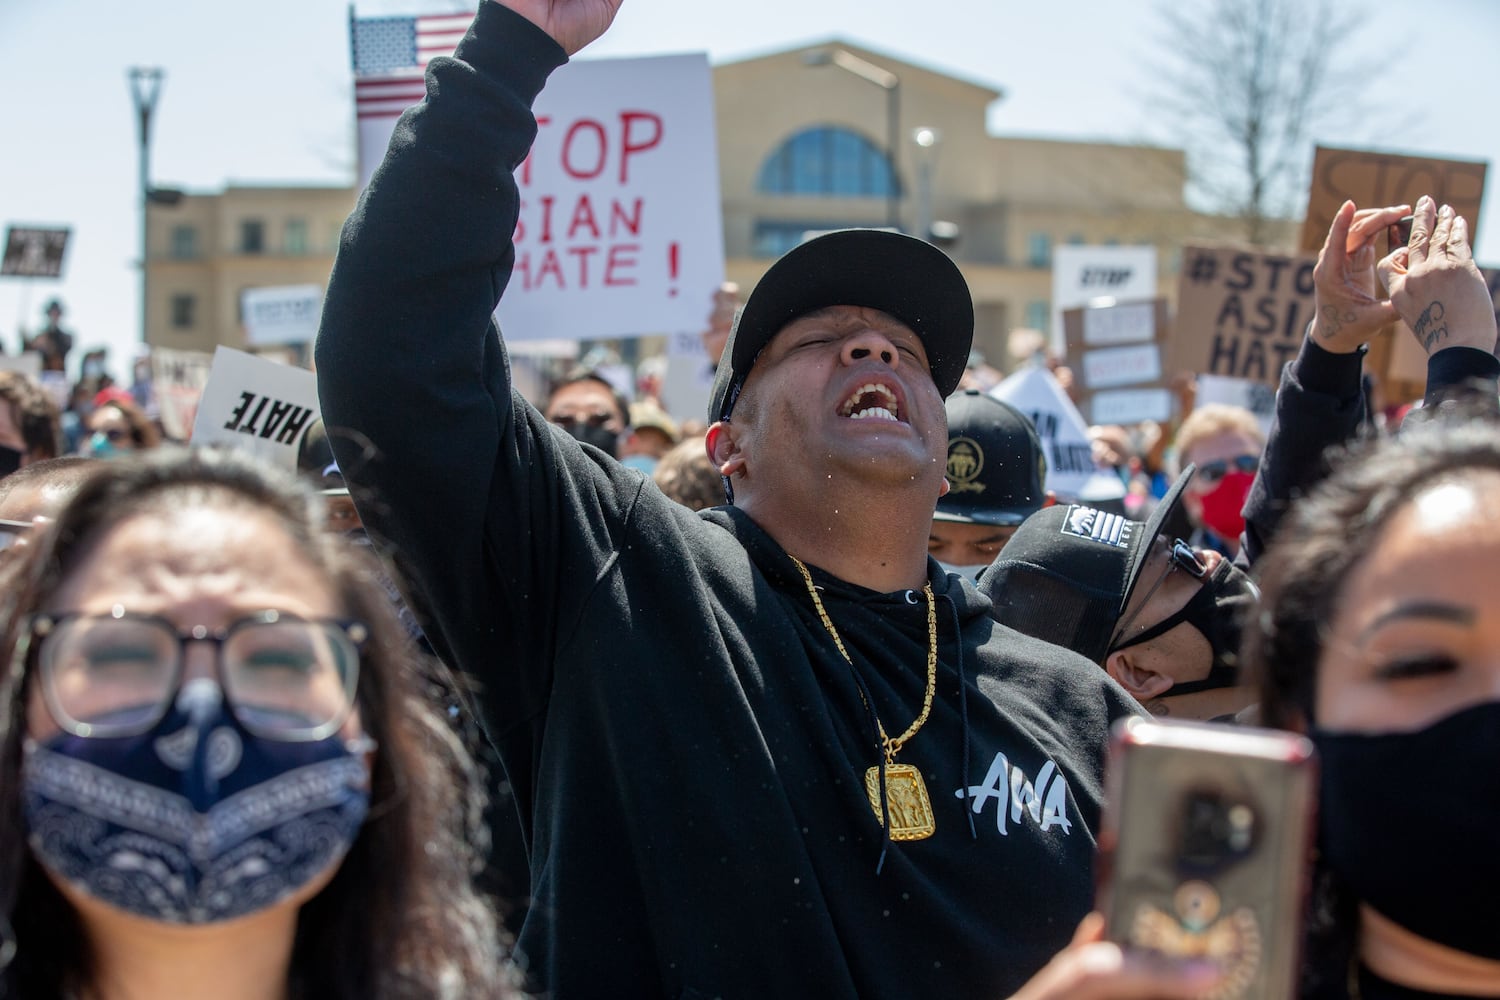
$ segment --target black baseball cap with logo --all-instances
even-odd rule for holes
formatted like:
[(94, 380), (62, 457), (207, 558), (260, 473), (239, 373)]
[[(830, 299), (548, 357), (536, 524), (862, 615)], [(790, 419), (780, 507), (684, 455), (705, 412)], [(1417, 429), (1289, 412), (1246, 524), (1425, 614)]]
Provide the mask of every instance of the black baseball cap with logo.
[(974, 315), (971, 294), (961, 271), (943, 251), (922, 240), (889, 230), (851, 229), (823, 234), (794, 248), (777, 260), (757, 283), (736, 318), (717, 369), (710, 398), (708, 418), (712, 424), (730, 415), (740, 390), (760, 351), (790, 322), (814, 310), (841, 304), (879, 309), (901, 321), (921, 338), (927, 353), (934, 382), (944, 398), (956, 389), (967, 363), (973, 336)]
[(1056, 505), (1036, 512), (1018, 528), (994, 562), (981, 576), (977, 587), (992, 600), (994, 619), (1018, 631), (1073, 650), (1102, 665), (1121, 614), (1129, 602), (1155, 539), (1175, 523), (1182, 495), (1196, 468), (1187, 466), (1144, 523), (1082, 504)]
[(974, 390), (962, 390), (947, 399), (948, 445), (946, 473), (950, 491), (937, 502), (934, 521), (1016, 526), (1044, 506), (1046, 463), (1040, 440), (1032, 421), (1011, 405)]

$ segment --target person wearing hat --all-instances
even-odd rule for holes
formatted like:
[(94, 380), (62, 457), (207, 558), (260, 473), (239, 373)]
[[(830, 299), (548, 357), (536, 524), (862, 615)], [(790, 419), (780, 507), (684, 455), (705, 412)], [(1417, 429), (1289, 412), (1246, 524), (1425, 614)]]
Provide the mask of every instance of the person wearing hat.
[(22, 351), (35, 351), (41, 354), (43, 370), (65, 372), (67, 356), (73, 347), (74, 336), (61, 326), (63, 307), (59, 299), (48, 300), (44, 311), (48, 321), (38, 333), (28, 339), (23, 336)]
[(1169, 531), (1196, 470), (1188, 466), (1144, 524), (1083, 504), (1059, 505), (1036, 513), (1018, 528), (1000, 556), (980, 577), (979, 589), (993, 601), (995, 621), (1088, 656), (1154, 714), (1198, 720), (1231, 718), (1254, 701), (1253, 688), (1240, 682), (1238, 666), (1239, 637), (1244, 617), (1254, 608), (1258, 593), (1246, 573), (1215, 550), (1191, 547)]
[[(438, 655), (474, 679), (485, 725), (514, 790), (530, 855), (530, 907), (517, 946), (534, 988), (561, 996), (640, 996), (1007, 997), (1063, 948), (1090, 906), (1108, 726), (1140, 708), (1087, 659), (998, 625), (973, 584), (944, 572), (926, 555), (933, 508), (947, 487), (945, 397), (957, 387), (972, 342), (973, 304), (960, 270), (939, 248), (899, 233), (851, 229), (804, 242), (773, 264), (746, 299), (715, 374), (706, 446), (734, 502), (694, 513), (553, 424), (514, 391), (491, 314), (511, 272), (520, 197), (510, 168), (524, 160), (537, 129), (528, 107), (552, 70), (606, 27), (613, 5), (554, 0), (485, 2), (455, 57), (430, 64), (431, 94), (399, 123), (388, 155), (349, 221), (328, 290), (316, 355), (322, 412), (368, 528), (403, 570)], [(351, 441), (369, 441), (369, 460), (343, 462)]]
[(929, 534), (928, 551), (944, 570), (975, 580), (988, 567), (1023, 520), (1052, 501), (1044, 489), (1046, 462), (1039, 438), (1030, 419), (1007, 403), (971, 389), (957, 392), (945, 403), (948, 431), (946, 473), (949, 489), (938, 501)]
[(634, 468), (649, 476), (653, 475), (658, 463), (681, 439), (677, 423), (654, 401), (640, 399), (629, 406), (630, 427), (620, 441), (619, 456), (625, 467)]

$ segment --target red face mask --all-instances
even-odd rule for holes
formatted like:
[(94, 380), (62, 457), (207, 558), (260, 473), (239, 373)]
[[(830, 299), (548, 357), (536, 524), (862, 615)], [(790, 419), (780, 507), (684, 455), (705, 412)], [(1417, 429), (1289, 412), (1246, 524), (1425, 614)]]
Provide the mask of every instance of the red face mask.
[(1226, 474), (1214, 488), (1201, 496), (1202, 508), (1202, 521), (1206, 527), (1222, 538), (1229, 540), (1237, 540), (1244, 529), (1245, 523), (1242, 513), (1255, 473), (1235, 470)]

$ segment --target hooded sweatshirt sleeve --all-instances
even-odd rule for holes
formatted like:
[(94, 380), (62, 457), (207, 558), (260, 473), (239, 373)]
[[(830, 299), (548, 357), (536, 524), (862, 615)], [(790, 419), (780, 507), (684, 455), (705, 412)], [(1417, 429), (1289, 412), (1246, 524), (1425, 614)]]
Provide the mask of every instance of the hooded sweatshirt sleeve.
[(511, 274), (519, 199), (512, 171), (524, 160), (537, 131), (530, 104), (566, 56), (551, 38), (511, 10), (486, 1), (452, 59), (434, 59), (427, 74), (427, 99), (401, 117), (384, 160), (345, 226), (329, 286), (316, 351), (321, 403), (334, 450), (369, 531), (402, 572), (407, 592), (440, 656), (478, 681), (492, 737), (500, 738), (543, 712), (556, 651), (612, 558), (642, 482), (550, 425), (512, 387), (508, 363), (492, 314)]

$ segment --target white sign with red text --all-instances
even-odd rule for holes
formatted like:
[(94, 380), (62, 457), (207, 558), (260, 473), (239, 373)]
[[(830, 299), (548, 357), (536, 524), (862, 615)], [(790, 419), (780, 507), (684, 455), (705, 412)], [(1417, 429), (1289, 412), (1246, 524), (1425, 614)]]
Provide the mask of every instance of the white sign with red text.
[[(624, 337), (698, 330), (702, 324), (702, 297), (724, 280), (724, 262), (712, 80), (704, 53), (632, 59), (579, 60), (556, 70), (534, 107), (539, 132), (528, 157), (515, 172), (520, 198), (514, 270), (496, 314), (507, 341)], [(383, 155), (395, 122), (387, 117), (361, 122), (361, 179), (365, 183)]]

